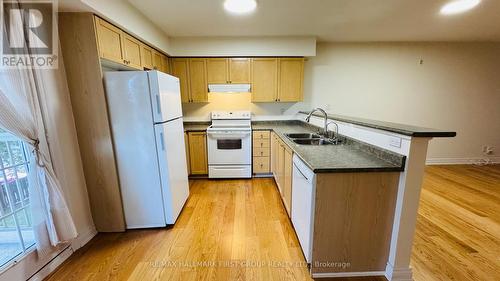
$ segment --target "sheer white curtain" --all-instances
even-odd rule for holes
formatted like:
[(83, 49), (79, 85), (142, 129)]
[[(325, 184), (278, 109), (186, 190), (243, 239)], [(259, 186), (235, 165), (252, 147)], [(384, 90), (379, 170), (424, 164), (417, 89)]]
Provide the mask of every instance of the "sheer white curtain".
[[(50, 158), (45, 136), (45, 130), (39, 101), (39, 97), (43, 96), (44, 84), (42, 79), (44, 70), (36, 69), (19, 69), (0, 69), (0, 126), (11, 133), (25, 141), (30, 146), (31, 154), (29, 183), (30, 187), (30, 199), (32, 211), (32, 220), (38, 254), (42, 256), (50, 252), (53, 247), (77, 237), (76, 229), (53, 168)], [(5, 38), (7, 32), (3, 30)]]

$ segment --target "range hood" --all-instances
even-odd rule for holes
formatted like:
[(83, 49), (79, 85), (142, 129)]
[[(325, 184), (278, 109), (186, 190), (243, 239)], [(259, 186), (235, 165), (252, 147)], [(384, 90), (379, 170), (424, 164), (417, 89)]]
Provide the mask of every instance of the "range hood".
[(226, 93), (235, 93), (250, 92), (251, 88), (251, 84), (209, 84), (208, 87), (209, 92)]

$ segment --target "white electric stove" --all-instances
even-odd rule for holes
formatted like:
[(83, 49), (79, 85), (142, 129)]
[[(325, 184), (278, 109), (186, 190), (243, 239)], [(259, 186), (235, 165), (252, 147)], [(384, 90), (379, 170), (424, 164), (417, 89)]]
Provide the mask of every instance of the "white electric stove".
[(211, 113), (212, 125), (207, 128), (208, 161), (209, 173), (209, 178), (251, 178), (251, 151), (252, 145), (251, 115), (251, 111), (217, 111)]

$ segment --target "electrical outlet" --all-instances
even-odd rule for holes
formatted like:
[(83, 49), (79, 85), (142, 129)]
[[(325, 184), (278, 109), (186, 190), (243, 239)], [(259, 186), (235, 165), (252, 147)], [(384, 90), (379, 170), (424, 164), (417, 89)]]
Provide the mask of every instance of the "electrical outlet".
[(390, 136), (389, 145), (394, 147), (401, 148), (402, 139), (397, 137), (391, 137)]
[(483, 154), (486, 155), (490, 155), (494, 154), (494, 147), (486, 145), (483, 145), (482, 150)]

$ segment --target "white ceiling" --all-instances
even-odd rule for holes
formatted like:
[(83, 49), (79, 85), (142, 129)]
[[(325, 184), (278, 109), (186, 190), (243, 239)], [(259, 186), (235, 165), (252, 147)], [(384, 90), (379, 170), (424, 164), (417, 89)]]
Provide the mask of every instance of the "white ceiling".
[(365, 41), (500, 41), (500, 0), (485, 0), (475, 9), (463, 14), (451, 16), (439, 16), (439, 8), (449, 0), (258, 0), (257, 10), (250, 15), (236, 16), (226, 13), (223, 8), (223, 0), (127, 0), (168, 35), (174, 37), (191, 36), (316, 36), (319, 41), (354, 42)]

